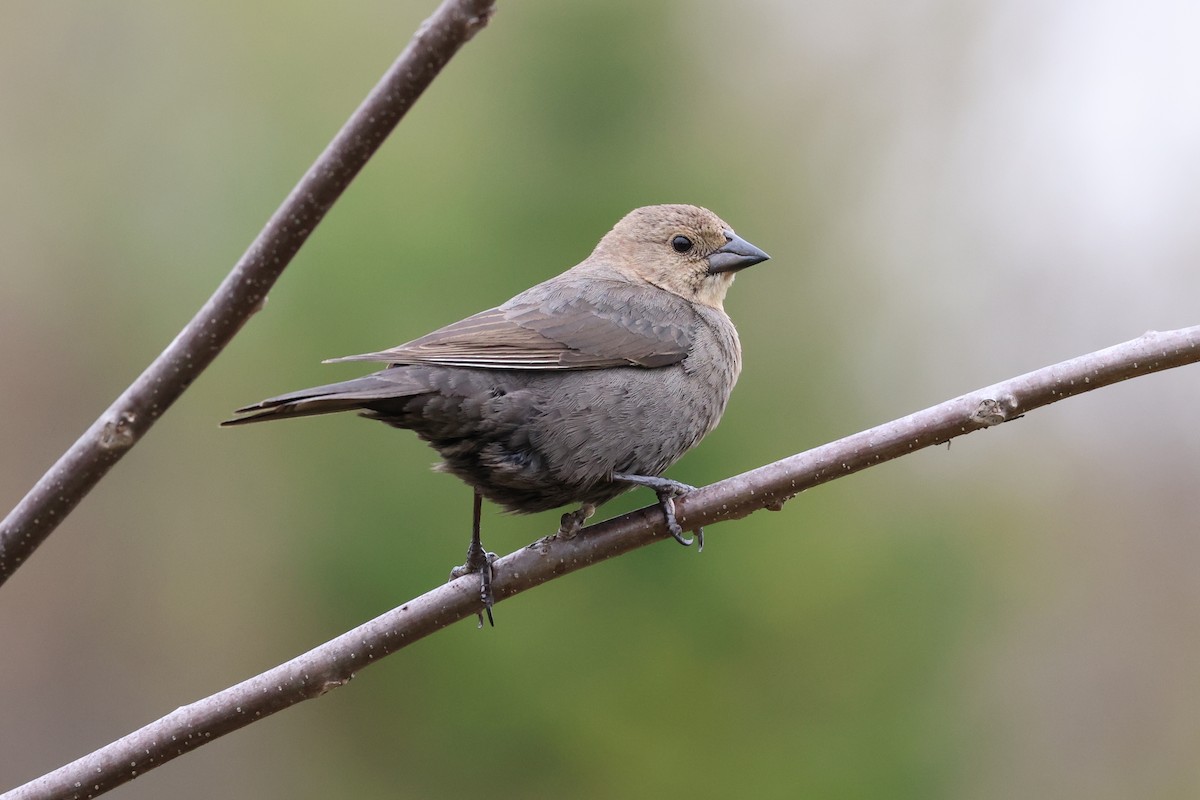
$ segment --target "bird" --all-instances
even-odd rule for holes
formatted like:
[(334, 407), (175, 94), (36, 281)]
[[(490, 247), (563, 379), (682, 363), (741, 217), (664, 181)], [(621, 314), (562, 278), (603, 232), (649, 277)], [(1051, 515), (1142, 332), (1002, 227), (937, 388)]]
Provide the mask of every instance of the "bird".
[(703, 543), (702, 528), (688, 539), (676, 519), (674, 499), (695, 488), (661, 475), (714, 428), (722, 416), (742, 366), (739, 336), (722, 303), (738, 271), (770, 259), (767, 253), (742, 238), (715, 213), (695, 205), (669, 204), (635, 208), (616, 223), (582, 262), (496, 306), (389, 349), (332, 359), (326, 362), (378, 362), (387, 366), (363, 377), (287, 393), (239, 408), (225, 426), (346, 411), (414, 432), (441, 455), (435, 469), (453, 474), (474, 490), (473, 530), (466, 561), (450, 575), (480, 574), (480, 601), (492, 623), (493, 554), (480, 543), (481, 500), (487, 499), (511, 513), (532, 513), (578, 504), (578, 510), (563, 515), (558, 534), (573, 537), (599, 505), (638, 485), (654, 490), (673, 537), (682, 544)]

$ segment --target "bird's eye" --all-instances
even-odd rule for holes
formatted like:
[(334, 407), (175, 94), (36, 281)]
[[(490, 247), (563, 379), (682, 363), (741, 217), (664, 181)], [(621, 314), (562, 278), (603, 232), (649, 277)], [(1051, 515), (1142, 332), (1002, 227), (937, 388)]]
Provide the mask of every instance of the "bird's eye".
[(681, 235), (676, 235), (671, 241), (671, 245), (676, 252), (681, 254), (689, 252), (693, 248), (693, 244), (692, 240), (685, 236)]

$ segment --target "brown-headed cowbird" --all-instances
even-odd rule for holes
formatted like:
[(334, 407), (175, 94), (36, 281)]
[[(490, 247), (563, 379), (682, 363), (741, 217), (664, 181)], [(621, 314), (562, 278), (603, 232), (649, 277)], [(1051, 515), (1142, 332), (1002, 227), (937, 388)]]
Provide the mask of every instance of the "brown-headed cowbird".
[(692, 488), (659, 476), (717, 425), (741, 368), (740, 342), (733, 324), (723, 309), (723, 299), (737, 271), (768, 259), (767, 254), (734, 234), (730, 226), (708, 210), (690, 205), (657, 205), (637, 209), (622, 218), (583, 262), (495, 307), (391, 349), (333, 360), (385, 362), (389, 367), (364, 377), (289, 393), (239, 409), (245, 416), (227, 421), (227, 425), (352, 410), (395, 427), (411, 429), (443, 457), (438, 469), (454, 474), (475, 490), (475, 522), (467, 562), (452, 575), (478, 571), (483, 577), (481, 597), (490, 617), (492, 559), (479, 543), (479, 498), (484, 497), (512, 512), (531, 513), (576, 503), (583, 507), (563, 517), (561, 532), (573, 535), (597, 506), (638, 484), (655, 490), (676, 540), (689, 544), (675, 518), (673, 499)]

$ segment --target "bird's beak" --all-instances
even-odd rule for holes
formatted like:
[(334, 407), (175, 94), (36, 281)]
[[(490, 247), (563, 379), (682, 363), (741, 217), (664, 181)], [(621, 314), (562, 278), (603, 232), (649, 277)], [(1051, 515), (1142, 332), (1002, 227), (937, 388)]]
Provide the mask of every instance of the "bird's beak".
[(727, 243), (709, 256), (709, 274), (716, 274), (728, 272), (736, 272), (769, 259), (769, 255), (757, 247), (729, 231), (726, 232)]

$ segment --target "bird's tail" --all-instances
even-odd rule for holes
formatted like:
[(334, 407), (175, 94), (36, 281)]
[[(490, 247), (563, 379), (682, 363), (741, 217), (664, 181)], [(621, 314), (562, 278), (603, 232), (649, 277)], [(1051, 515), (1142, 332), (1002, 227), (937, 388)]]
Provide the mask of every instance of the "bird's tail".
[(372, 402), (419, 394), (423, 387), (415, 386), (405, 386), (403, 381), (385, 378), (378, 374), (347, 381), (301, 390), (271, 398), (237, 409), (235, 414), (244, 415), (223, 421), (221, 426), (231, 426), (278, 419), (316, 415), (366, 408)]

